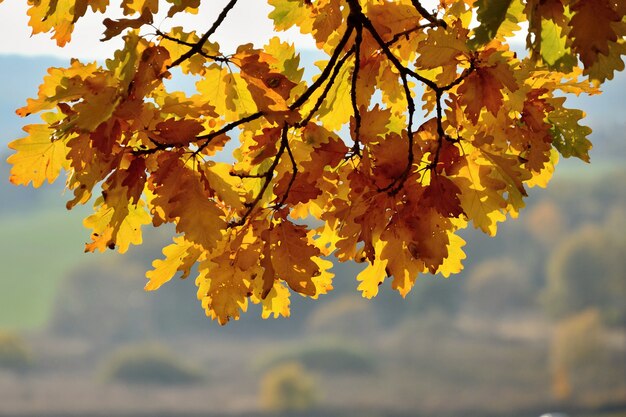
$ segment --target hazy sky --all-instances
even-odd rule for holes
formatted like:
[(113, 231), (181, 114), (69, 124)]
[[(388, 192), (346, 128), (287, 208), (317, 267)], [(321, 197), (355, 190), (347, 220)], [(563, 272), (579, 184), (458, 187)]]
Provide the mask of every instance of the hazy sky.
[[(50, 39), (50, 34), (40, 34), (32, 36), (26, 13), (26, 0), (6, 0), (0, 4), (0, 15), (2, 19), (0, 26), (0, 54), (45, 55), (51, 55), (63, 57), (96, 58), (102, 59), (111, 56), (112, 52), (121, 46), (120, 39), (103, 42), (99, 41), (104, 30), (101, 15), (90, 12), (78, 22), (73, 33), (71, 42), (63, 48), (57, 47), (55, 42)], [(272, 8), (265, 1), (251, 0), (241, 0), (229, 14), (227, 19), (212, 39), (218, 41), (227, 51), (242, 43), (252, 42), (260, 46), (274, 34), (271, 22), (267, 17)], [(197, 16), (181, 14), (182, 18), (166, 19), (157, 16), (155, 24), (165, 30), (173, 26), (183, 26), (187, 29), (198, 28), (201, 32), (208, 28), (228, 0), (211, 0), (203, 2), (205, 6)], [(280, 34), (282, 39), (297, 43), (300, 48), (314, 47), (312, 40), (293, 30), (287, 33)], [(117, 6), (109, 6), (116, 13), (108, 13), (109, 18), (121, 17), (121, 12), (117, 13)], [(112, 4), (120, 3), (115, 0)]]

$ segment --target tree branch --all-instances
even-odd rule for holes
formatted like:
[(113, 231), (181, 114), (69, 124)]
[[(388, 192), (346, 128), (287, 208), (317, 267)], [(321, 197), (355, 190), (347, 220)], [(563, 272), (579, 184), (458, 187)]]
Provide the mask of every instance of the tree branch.
[(443, 27), (444, 29), (448, 27), (447, 26), (446, 22), (440, 19), (438, 19), (432, 14), (425, 9), (421, 4), (419, 0), (411, 0), (413, 5), (420, 14), (431, 23), (435, 25)]
[(287, 135), (289, 127), (289, 124), (284, 124), (281, 131), (281, 144), (277, 152), (271, 165), (265, 173), (260, 178), (264, 179), (260, 190), (252, 202), (246, 203), (247, 209), (246, 211), (238, 221), (229, 223), (229, 227), (235, 227), (243, 225), (247, 220), (262, 198), (273, 178), (275, 170), (283, 154), (288, 146), (288, 140)]
[(355, 56), (354, 70), (353, 68), (350, 96), (351, 94), (351, 100), (355, 122), (354, 132), (354, 143), (352, 149), (353, 154), (360, 156), (360, 130), (362, 121), (360, 112), (357, 101), (357, 84), (360, 67), (360, 48), (362, 41), (362, 26), (356, 26), (356, 34), (354, 50)]
[[(192, 48), (194, 48), (196, 44), (184, 41), (180, 39), (171, 36), (162, 32), (158, 28), (154, 27), (155, 31), (155, 34), (161, 38), (171, 41), (180, 45), (186, 46)], [(230, 62), (229, 58), (225, 56), (220, 56), (212, 55), (208, 54), (201, 50), (196, 52), (200, 55), (208, 59), (219, 62)], [(169, 67), (170, 69), (173, 65)]]
[(347, 28), (322, 73), (309, 88), (290, 105), (288, 109), (293, 110), (299, 107), (307, 101), (310, 97), (324, 82), (328, 77), (336, 64), (343, 49), (347, 43), (351, 35), (354, 28), (352, 24), (349, 22)]
[(275, 205), (276, 209), (280, 208), (285, 202), (287, 199), (290, 191), (292, 187), (298, 173), (297, 163), (296, 162), (288, 142), (288, 138), (286, 134), (281, 138), (281, 146), (284, 140), (284, 145), (286, 149), (292, 165), (292, 174), (286, 190), (281, 199), (280, 202)]
[(238, 0), (230, 0), (228, 4), (224, 8), (221, 12), (216, 20), (208, 31), (200, 38), (198, 42), (194, 44), (186, 53), (182, 55), (176, 60), (168, 66), (168, 70), (179, 65), (183, 62), (188, 59), (195, 54), (201, 52), (204, 45), (208, 39), (219, 27), (222, 24), (228, 13), (234, 7)]

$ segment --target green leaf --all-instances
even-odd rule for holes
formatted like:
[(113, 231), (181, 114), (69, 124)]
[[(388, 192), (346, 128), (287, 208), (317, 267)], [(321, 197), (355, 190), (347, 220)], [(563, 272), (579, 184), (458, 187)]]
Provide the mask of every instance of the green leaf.
[(470, 41), (470, 46), (474, 49), (489, 42), (494, 38), (500, 27), (507, 17), (507, 12), (513, 0), (492, 1), (490, 0), (477, 0), (478, 9), (477, 16), (480, 26), (475, 29), (475, 36)]
[(553, 145), (564, 158), (575, 157), (587, 162), (591, 161), (588, 152), (592, 147), (592, 143), (586, 138), (592, 131), (589, 127), (578, 124), (578, 121), (584, 117), (584, 112), (576, 109), (569, 109), (562, 106), (565, 99), (560, 97), (560, 105), (555, 106), (555, 110), (550, 113), (548, 120), (552, 125), (551, 133), (553, 138)]
[(269, 0), (268, 3), (275, 8), (269, 15), (269, 18), (273, 20), (275, 29), (279, 31), (284, 31), (295, 25), (301, 23), (305, 16), (304, 16), (302, 8), (302, 2), (298, 0)]
[(577, 63), (577, 59), (572, 54), (570, 48), (566, 46), (567, 38), (562, 33), (562, 28), (557, 24), (551, 20), (546, 20), (542, 22), (541, 41), (541, 54), (542, 58), (549, 68), (565, 72), (570, 72)]

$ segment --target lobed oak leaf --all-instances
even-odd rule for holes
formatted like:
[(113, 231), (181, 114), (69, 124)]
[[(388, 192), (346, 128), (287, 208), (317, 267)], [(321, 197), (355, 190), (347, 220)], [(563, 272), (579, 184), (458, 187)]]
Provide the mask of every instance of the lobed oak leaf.
[(324, 256), (329, 256), (335, 249), (336, 244), (340, 237), (332, 226), (328, 222), (324, 222), (324, 225), (316, 229), (311, 233), (309, 241), (313, 243), (320, 251)]
[(160, 144), (178, 146), (187, 145), (191, 142), (195, 141), (198, 134), (205, 130), (205, 129), (201, 122), (195, 119), (168, 119), (164, 121), (157, 123), (153, 132), (155, 136), (154, 139)]
[(153, 215), (161, 211), (164, 216), (163, 220), (167, 222), (175, 222), (177, 233), (184, 233), (186, 239), (195, 243), (208, 250), (215, 248), (222, 237), (222, 232), (227, 225), (223, 219), (224, 213), (211, 198), (203, 186), (199, 175), (185, 167), (176, 155), (162, 155), (159, 159), (158, 170), (151, 175), (151, 186), (155, 196), (151, 202)]
[[(387, 108), (381, 108), (378, 102), (373, 108), (369, 110), (361, 108), (360, 114), (362, 119), (361, 126), (358, 133), (358, 138), (361, 143), (365, 145), (382, 141), (389, 130), (388, 125), (391, 115), (391, 110)], [(352, 127), (354, 124), (354, 118), (351, 118), (351, 132), (356, 131)]]
[(164, 47), (158, 46), (147, 46), (141, 53), (138, 64), (126, 91), (128, 100), (139, 100), (145, 97), (161, 84), (164, 77), (168, 76), (167, 70), (167, 65), (170, 61), (169, 52)]
[(145, 291), (152, 291), (156, 290), (172, 279), (177, 272), (182, 272), (181, 279), (186, 278), (189, 274), (192, 267), (202, 256), (202, 250), (191, 242), (184, 239), (184, 237), (178, 236), (173, 239), (174, 243), (163, 248), (163, 254), (166, 258), (162, 260), (158, 259), (152, 262), (153, 269), (146, 273), (146, 277), (149, 281), (145, 286)]
[(295, 205), (299, 203), (306, 203), (318, 197), (322, 192), (316, 185), (319, 178), (314, 177), (309, 172), (295, 174), (291, 172), (287, 172), (276, 181), (273, 191), (276, 198), (276, 202), (282, 202), (289, 205)]
[(370, 107), (370, 104), (378, 86), (379, 82), (381, 66), (384, 61), (383, 56), (376, 54), (370, 55), (366, 55), (366, 51), (361, 50), (361, 56), (359, 59), (359, 70), (357, 75), (355, 95), (356, 103), (361, 112)]
[(319, 274), (317, 274), (312, 277), (312, 281), (315, 287), (316, 291), (314, 295), (310, 298), (317, 299), (321, 295), (326, 294), (334, 288), (332, 284), (333, 280), (334, 274), (329, 271), (333, 266), (333, 264), (331, 261), (317, 257), (313, 257), (312, 259), (315, 264), (317, 264)]
[(290, 317), (290, 299), (291, 293), (287, 287), (279, 280), (271, 280), (271, 287), (264, 289), (265, 280), (257, 278), (256, 277), (252, 282), (251, 288), (253, 293), (251, 300), (256, 303), (260, 303), (262, 307), (261, 317), (265, 319), (271, 317), (276, 318), (281, 317)]
[(461, 194), (461, 190), (451, 179), (441, 175), (433, 174), (430, 180), (430, 184), (425, 189), (423, 197), (424, 204), (434, 209), (440, 214), (445, 217), (451, 217), (458, 218), (463, 212), (458, 195)]
[[(357, 290), (361, 291), (363, 297), (370, 299), (378, 295), (379, 287), (384, 281), (387, 276), (386, 268), (388, 261), (378, 256), (373, 259), (374, 260), (368, 262), (366, 267), (357, 275), (357, 279), (360, 283), (357, 288)], [(378, 253), (382, 251), (383, 245), (383, 241), (378, 241), (375, 248)]]
[(511, 92), (517, 89), (515, 78), (506, 64), (499, 63), (492, 66), (478, 68), (465, 79), (458, 88), (459, 97), (460, 103), (466, 106), (466, 114), (469, 120), (475, 124), (477, 123), (482, 109), (485, 108), (495, 116), (502, 106), (503, 100), (503, 96), (502, 89), (506, 86)]
[(269, 235), (269, 240), (271, 243), (271, 248), (270, 257), (272, 265), (277, 277), (285, 281), (289, 286), (293, 290), (304, 295), (315, 296), (317, 292), (317, 289), (311, 278), (321, 273), (319, 267), (312, 259), (320, 255), (320, 251), (308, 242), (305, 226), (295, 225), (288, 221), (281, 221), (270, 230)]
[[(426, 269), (432, 273), (436, 273), (448, 255), (448, 249), (449, 239), (447, 231), (450, 227), (450, 220), (443, 216), (433, 209), (426, 209), (422, 208), (419, 212), (412, 204), (406, 207), (402, 216), (402, 225), (410, 231), (411, 239), (407, 245), (409, 251), (413, 257), (422, 261)], [(408, 207), (412, 207), (410, 213)]]
[[(467, 242), (451, 230), (448, 234), (449, 243), (447, 248), (448, 254), (441, 265), (438, 271), (440, 274), (447, 278), (462, 271), (463, 267), (462, 261), (466, 258), (466, 255), (462, 248)], [(465, 227), (465, 223), (461, 227)]]
[(289, 113), (290, 110), (287, 105), (287, 100), (289, 99), (291, 91), (297, 84), (292, 81), (283, 74), (272, 70), (267, 62), (263, 60), (261, 54), (256, 51), (244, 49), (240, 47), (233, 60), (238, 63), (241, 71), (241, 75), (258, 109), (265, 112), (284, 112)]
[(76, 23), (80, 18), (84, 16), (87, 10), (90, 6), (93, 12), (99, 12), (104, 13), (106, 10), (110, 0), (75, 0), (75, 3), (73, 11), (73, 23)]
[(609, 55), (610, 44), (618, 41), (618, 36), (612, 24), (621, 21), (621, 17), (615, 9), (613, 2), (608, 0), (588, 1), (577, 0), (572, 2), (571, 9), (573, 15), (569, 23), (571, 27), (569, 35), (572, 39), (572, 49), (577, 53), (585, 68), (592, 67), (598, 59), (598, 55)]
[(375, 145), (371, 145), (368, 147), (371, 153), (374, 163), (372, 179), (375, 184), (380, 188), (384, 188), (401, 176), (406, 169), (407, 164), (408, 142), (405, 138), (394, 132), (388, 134), (385, 138)]
[(290, 317), (290, 297), (291, 293), (287, 287), (281, 283), (277, 282), (267, 296), (261, 301), (262, 309), (262, 318), (269, 318), (272, 314), (274, 318), (281, 317)]
[(71, 124), (75, 125), (75, 130), (82, 132), (93, 132), (103, 123), (110, 119), (119, 101), (118, 90), (114, 87), (103, 87), (100, 91), (84, 93), (82, 101), (73, 106), (73, 112), (75, 112), (75, 117), (71, 118)]
[(352, 105), (350, 92), (352, 67), (348, 65), (344, 65), (339, 71), (335, 81), (330, 88), (326, 98), (320, 108), (317, 118), (325, 128), (331, 131), (335, 131), (339, 129), (347, 122), (349, 122), (352, 111)]
[(196, 284), (198, 288), (197, 294), (207, 315), (213, 319), (218, 321), (220, 325), (224, 325), (231, 319), (239, 320), (240, 312), (247, 310), (249, 289), (249, 275), (235, 266), (232, 266), (224, 256), (217, 256), (219, 257), (204, 261), (199, 264), (199, 274), (196, 280)]
[(452, 31), (442, 27), (438, 27), (429, 31), (428, 32), (427, 38), (420, 42), (418, 49), (419, 55), (416, 61), (416, 67), (423, 69), (431, 69), (447, 65), (457, 66), (459, 60), (469, 53), (466, 42), (462, 35), (458, 30)]
[(558, 70), (564, 72), (571, 72), (573, 68), (577, 65), (577, 60), (567, 43), (568, 39), (563, 26), (552, 20), (543, 20), (541, 26), (540, 40), (541, 38), (540, 50), (541, 58), (545, 61), (549, 68)]
[(151, 220), (150, 216), (146, 210), (145, 203), (141, 200), (136, 204), (131, 204), (125, 207), (109, 207), (102, 199), (96, 200), (97, 211), (83, 220), (83, 225), (93, 230), (91, 237), (92, 242), (85, 245), (85, 252), (103, 251), (117, 247), (120, 253), (125, 253), (131, 244), (138, 245), (142, 244), (142, 239), (141, 226), (150, 224)]
[(579, 122), (585, 115), (583, 111), (565, 108), (563, 105), (565, 98), (555, 98), (556, 105), (552, 111), (548, 114), (548, 121), (551, 125), (552, 143), (562, 156), (566, 158), (572, 157), (576, 157), (586, 162), (590, 162), (589, 155), (592, 145), (587, 137), (592, 132), (590, 128), (579, 124)]
[(167, 0), (168, 3), (172, 4), (169, 9), (167, 15), (170, 18), (176, 14), (180, 12), (184, 12), (193, 14), (197, 14), (200, 6), (200, 0)]
[(422, 18), (417, 11), (413, 4), (403, 1), (398, 1), (381, 4), (382, 3), (370, 2), (367, 6), (367, 14), (379, 34), (385, 41), (389, 41), (398, 33), (411, 33), (415, 31), (416, 23)]
[(182, 92), (167, 92), (164, 90), (157, 90), (152, 93), (152, 97), (162, 113), (166, 115), (181, 118), (193, 118), (198, 119), (202, 117), (216, 119), (220, 115), (215, 111), (215, 107), (206, 102), (206, 98), (198, 94), (189, 97)]
[(135, 18), (124, 18), (115, 20), (108, 18), (104, 19), (103, 23), (106, 28), (103, 34), (101, 41), (107, 41), (119, 35), (127, 29), (139, 29), (144, 25), (153, 23), (153, 14), (149, 8), (144, 8), (139, 16)]
[(233, 210), (242, 210), (244, 206), (240, 192), (238, 191), (241, 187), (241, 180), (230, 174), (231, 170), (231, 166), (225, 163), (216, 163), (210, 164), (206, 164), (202, 172), (206, 180), (207, 189), (211, 190), (218, 199), (227, 205)]
[(113, 151), (113, 146), (111, 146), (111, 150), (106, 154), (99, 152), (93, 151), (98, 149), (97, 144), (92, 139), (93, 134), (81, 134), (72, 138), (67, 141), (68, 152), (67, 157), (69, 159), (71, 168), (71, 174), (67, 182), (68, 188), (74, 190), (74, 199), (69, 201), (66, 206), (69, 210), (77, 204), (85, 204), (91, 197), (93, 188), (101, 181), (105, 179), (118, 165), (119, 161), (119, 155), (117, 151)]
[(29, 19), (29, 26), (32, 28), (33, 34), (52, 32), (52, 39), (56, 40), (56, 44), (61, 47), (70, 41), (74, 25), (74, 11), (75, 1), (69, 0), (64, 1), (52, 0), (41, 0), (37, 1), (29, 1), (30, 7), (27, 12)]
[(136, 13), (141, 13), (145, 10), (148, 10), (150, 13), (155, 14), (158, 12), (159, 7), (159, 0), (122, 0), (121, 5), (124, 15), (132, 15)]
[(472, 166), (472, 172), (467, 175), (457, 179), (461, 185), (461, 193), (459, 197), (461, 207), (467, 217), (467, 220), (472, 222), (475, 228), (479, 229), (491, 236), (495, 236), (497, 231), (497, 223), (504, 221), (506, 217), (504, 213), (506, 206), (502, 193), (506, 186), (505, 182), (495, 181), (496, 188), (485, 187), (481, 182), (489, 184), (495, 182), (491, 180), (484, 181), (489, 178), (488, 173), (490, 168), (484, 167), (477, 168)]
[(281, 31), (286, 30), (295, 25), (300, 26), (307, 18), (308, 13), (306, 12), (305, 5), (301, 0), (268, 0), (269, 4), (274, 7), (274, 10), (270, 13), (268, 17), (273, 20), (275, 29)]
[(532, 172), (532, 177), (525, 182), (529, 187), (533, 187), (538, 186), (542, 188), (546, 188), (554, 173), (556, 165), (559, 160), (559, 153), (555, 148), (551, 149), (549, 160), (539, 172)]
[(617, 43), (613, 44), (607, 56), (601, 54), (597, 56), (597, 61), (591, 66), (584, 71), (595, 84), (598, 85), (608, 80), (612, 80), (616, 71), (623, 71), (625, 67), (623, 57), (626, 56), (626, 40), (623, 39), (626, 37), (626, 22), (622, 22), (621, 31), (622, 37)]
[(385, 268), (389, 276), (393, 276), (392, 288), (400, 293), (403, 298), (409, 293), (419, 275), (424, 269), (424, 263), (411, 255), (404, 238), (409, 236), (401, 236), (402, 231), (394, 229), (387, 229), (381, 236), (381, 240), (386, 242), (380, 254), (381, 259), (388, 261)]
[[(58, 176), (62, 170), (70, 168), (67, 158), (68, 150), (66, 140), (53, 138), (55, 131), (47, 124), (33, 124), (25, 127), (24, 129), (28, 136), (8, 143), (9, 148), (15, 151), (6, 161), (12, 165), (10, 173), (10, 181), (17, 185), (27, 185), (32, 182), (34, 188), (40, 187), (46, 181), (52, 183)], [(59, 120), (60, 114), (44, 113), (41, 119), (51, 124)]]
[(38, 97), (34, 99), (27, 99), (27, 105), (15, 111), (20, 117), (24, 117), (34, 113), (55, 108), (59, 102), (67, 102), (77, 100), (83, 97), (89, 90), (87, 81), (98, 69), (98, 65), (95, 63), (84, 64), (74, 59), (69, 68), (60, 68), (52, 67), (48, 69), (47, 74), (39, 88)]
[(339, 0), (320, 0), (315, 3), (315, 14), (312, 26), (313, 30), (313, 36), (318, 44), (325, 44), (331, 36), (335, 33), (343, 22), (342, 8)]
[(474, 31), (476, 36), (470, 40), (470, 45), (473, 49), (486, 44), (493, 39), (499, 34), (502, 36), (512, 36), (514, 32), (520, 29), (518, 23), (526, 20), (523, 11), (524, 7), (521, 1), (517, 0), (490, 1), (488, 0), (479, 0), (476, 2), (477, 10), (477, 18), (480, 24)]

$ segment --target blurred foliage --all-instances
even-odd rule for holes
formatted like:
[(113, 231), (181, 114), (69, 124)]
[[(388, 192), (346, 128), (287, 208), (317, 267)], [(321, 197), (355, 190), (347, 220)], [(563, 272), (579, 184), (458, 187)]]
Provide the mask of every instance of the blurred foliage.
[(66, 337), (79, 337), (91, 339), (96, 343), (107, 341), (127, 341), (145, 337), (149, 328), (144, 321), (149, 319), (148, 310), (149, 301), (142, 289), (142, 272), (139, 266), (125, 262), (121, 264), (109, 260), (86, 263), (76, 268), (62, 284), (53, 311), (50, 327), (54, 333)]
[(16, 333), (9, 331), (0, 331), (0, 370), (7, 370), (15, 372), (26, 372), (32, 365), (33, 360), (31, 351), (28, 346), (25, 340)]
[(341, 336), (369, 336), (372, 326), (378, 325), (378, 316), (369, 301), (353, 294), (349, 294), (330, 299), (323, 303), (308, 316), (307, 321), (307, 331), (315, 333), (329, 334)]
[(531, 236), (547, 248), (561, 240), (566, 232), (567, 215), (565, 211), (560, 208), (553, 200), (546, 199), (539, 202), (527, 210), (524, 218), (527, 229)]
[(494, 319), (498, 318), (498, 314), (505, 311), (509, 314), (514, 314), (534, 304), (534, 296), (527, 268), (517, 260), (512, 258), (488, 259), (471, 268), (466, 285), (465, 304), (467, 309), (473, 313)]
[(569, 397), (573, 392), (573, 381), (575, 376), (589, 370), (600, 369), (606, 353), (602, 341), (604, 331), (599, 312), (595, 309), (588, 309), (558, 322), (553, 335), (550, 352), (550, 361), (553, 378), (553, 392), (556, 398), (561, 399)]
[(263, 377), (260, 384), (260, 398), (262, 407), (266, 410), (272, 412), (281, 412), (304, 411), (312, 408), (316, 401), (317, 397), (316, 387), (313, 378), (299, 362), (287, 362), (278, 365), (268, 370)]
[(121, 348), (114, 352), (104, 363), (102, 372), (105, 380), (137, 384), (164, 385), (181, 385), (198, 383), (203, 380), (202, 375), (182, 362), (179, 355), (157, 345), (136, 345)]
[(309, 341), (305, 344), (282, 349), (278, 351), (273, 350), (258, 360), (257, 367), (263, 371), (285, 363), (297, 362), (311, 370), (335, 373), (366, 373), (373, 372), (375, 367), (375, 357), (357, 346), (353, 345), (347, 339), (330, 339), (326, 340)]
[(547, 286), (544, 296), (544, 302), (549, 313), (558, 318), (562, 318), (589, 308), (597, 308), (606, 322), (613, 325), (622, 324), (626, 322), (626, 251), (626, 239), (623, 234), (615, 234), (606, 228), (589, 225), (577, 230), (561, 242), (554, 251), (547, 266)]

